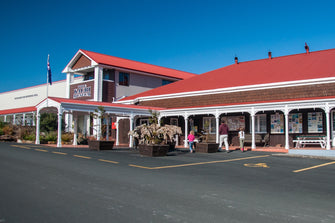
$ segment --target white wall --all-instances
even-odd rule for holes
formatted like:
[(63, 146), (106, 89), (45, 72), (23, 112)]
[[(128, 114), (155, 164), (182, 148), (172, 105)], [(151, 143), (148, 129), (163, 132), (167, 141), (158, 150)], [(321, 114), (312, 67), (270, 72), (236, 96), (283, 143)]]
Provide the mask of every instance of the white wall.
[[(0, 110), (4, 110), (9, 109), (26, 107), (35, 106), (39, 103), (46, 98), (47, 90), (46, 84), (41, 84), (43, 85), (39, 85), (21, 89), (0, 93)], [(48, 93), (49, 97), (57, 97), (66, 98), (66, 80), (59, 81), (53, 82), (51, 86), (49, 85)], [(83, 78), (75, 78), (73, 82), (80, 82)]]
[(119, 74), (117, 71), (115, 74), (116, 89), (117, 87), (116, 93), (116, 97), (127, 96), (129, 96), (143, 92), (154, 88), (162, 86), (162, 80), (161, 78), (142, 75), (130, 73), (130, 75), (129, 86), (125, 86), (119, 85)]

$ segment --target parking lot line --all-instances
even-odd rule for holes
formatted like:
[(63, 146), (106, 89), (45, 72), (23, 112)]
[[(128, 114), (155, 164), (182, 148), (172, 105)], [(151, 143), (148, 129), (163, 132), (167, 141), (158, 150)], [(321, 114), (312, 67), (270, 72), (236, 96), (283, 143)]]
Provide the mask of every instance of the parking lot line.
[(152, 167), (141, 166), (139, 165), (130, 164), (128, 165), (134, 167), (138, 168), (154, 170), (161, 169), (173, 168), (190, 166), (203, 165), (207, 164), (220, 163), (237, 161), (242, 160), (252, 159), (259, 158), (268, 157), (271, 155), (264, 155), (260, 156), (256, 156), (239, 158), (233, 159), (223, 160), (211, 161), (205, 162), (191, 163), (175, 165), (164, 166)]
[(32, 149), (30, 147), (21, 145), (10, 145), (13, 147), (21, 148), (28, 149)]
[(75, 157), (87, 159), (91, 159), (91, 157), (84, 156), (76, 155), (72, 155)]
[(52, 151), (54, 152), (51, 153), (63, 155), (67, 155), (67, 153), (59, 152)]
[(333, 164), (335, 164), (335, 161), (327, 163), (326, 163), (310, 167), (302, 169), (292, 171), (296, 173), (309, 170), (325, 166)]
[(40, 149), (33, 149), (36, 151), (45, 152), (50, 152), (48, 150)]
[(99, 159), (98, 158), (99, 161), (104, 162), (116, 164), (120, 163), (118, 162), (109, 160)]

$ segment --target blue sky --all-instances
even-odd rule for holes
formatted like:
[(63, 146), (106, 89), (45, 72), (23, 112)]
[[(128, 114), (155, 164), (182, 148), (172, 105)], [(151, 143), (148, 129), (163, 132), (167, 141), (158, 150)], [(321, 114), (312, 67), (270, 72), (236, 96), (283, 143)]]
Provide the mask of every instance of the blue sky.
[(0, 25), (1, 29), (0, 42), (0, 57), (1, 73), (0, 92), (8, 91), (46, 83), (47, 56), (49, 53), (53, 81), (65, 79), (66, 75), (61, 73), (63, 69), (79, 49), (83, 49), (199, 74), (235, 63), (233, 57), (238, 56), (240, 61), (246, 61), (266, 58), (269, 49), (274, 57), (304, 52), (304, 43), (308, 43), (311, 51), (335, 48), (335, 1), (285, 0), (249, 0), (141, 0), (99, 0), (91, 1), (51, 0), (47, 1), (29, 0), (2, 0), (1, 4)]

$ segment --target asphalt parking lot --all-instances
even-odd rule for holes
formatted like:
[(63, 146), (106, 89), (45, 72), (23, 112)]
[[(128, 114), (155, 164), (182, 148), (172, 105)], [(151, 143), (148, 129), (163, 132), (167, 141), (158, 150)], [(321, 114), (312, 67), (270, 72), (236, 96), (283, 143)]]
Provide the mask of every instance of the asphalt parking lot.
[[(136, 150), (124, 148), (108, 151), (92, 151), (80, 148), (56, 148), (39, 145), (33, 145), (10, 143), (0, 143), (0, 175), (2, 180), (0, 184), (0, 222), (271, 222), (335, 222), (333, 211), (333, 204), (335, 196), (334, 160), (316, 159), (293, 157), (270, 153), (249, 151), (244, 153), (238, 151), (207, 154), (199, 153), (188, 153), (182, 150), (173, 152), (164, 157), (142, 157)], [(17, 207), (25, 206), (18, 215)]]

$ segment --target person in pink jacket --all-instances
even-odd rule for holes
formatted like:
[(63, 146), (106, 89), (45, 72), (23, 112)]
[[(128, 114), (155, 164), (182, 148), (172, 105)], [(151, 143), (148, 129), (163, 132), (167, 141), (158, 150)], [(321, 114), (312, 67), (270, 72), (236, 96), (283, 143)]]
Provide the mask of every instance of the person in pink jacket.
[(189, 145), (190, 153), (192, 153), (195, 151), (193, 150), (195, 137), (194, 135), (194, 131), (193, 130), (189, 132), (191, 133), (189, 134), (187, 140), (188, 138)]

